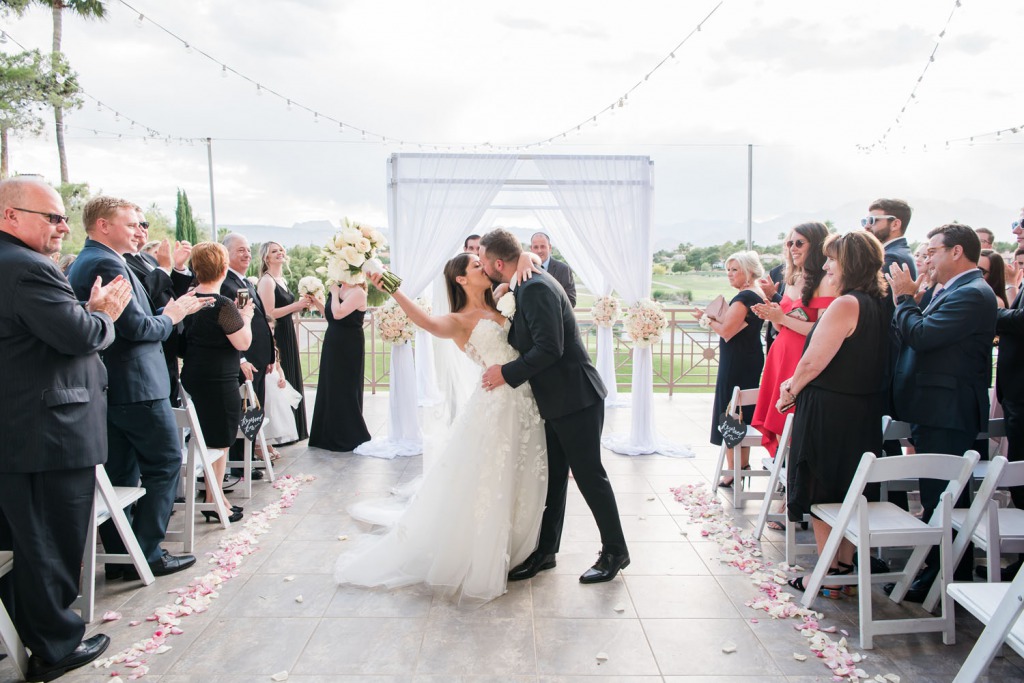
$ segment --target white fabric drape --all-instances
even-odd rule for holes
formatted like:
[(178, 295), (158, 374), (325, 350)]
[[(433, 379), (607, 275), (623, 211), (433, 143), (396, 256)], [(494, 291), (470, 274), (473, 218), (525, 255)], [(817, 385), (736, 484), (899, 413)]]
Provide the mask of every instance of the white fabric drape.
[[(443, 396), (439, 390), (435, 369), (433, 338), (430, 334), (417, 327), (415, 331), (414, 342), (416, 373), (417, 397), (417, 404), (421, 407), (439, 405), (443, 400)], [(434, 314), (439, 314), (433, 303), (433, 293), (436, 289), (435, 284), (430, 284), (424, 292), (423, 298), (430, 304)]]
[[(402, 290), (411, 297), (419, 296), (461, 244), (467, 227), (476, 225), (509, 175), (517, 159), (516, 155), (453, 155), (395, 154), (389, 160), (389, 229), (391, 237), (391, 269), (403, 278)], [(388, 429), (388, 435), (363, 444), (356, 449), (355, 453), (388, 458), (422, 453), (422, 435), (416, 414), (417, 390), (412, 348), (404, 344), (392, 347)]]
[[(628, 305), (651, 295), (653, 170), (648, 157), (600, 156), (540, 156), (533, 159), (567, 221), (567, 233), (559, 236), (560, 247), (587, 282), (600, 285), (599, 291), (618, 291)], [(655, 435), (653, 413), (653, 369), (651, 348), (633, 348), (632, 423), (629, 436), (608, 435), (604, 439), (605, 446), (618, 453), (634, 455), (658, 452), (693, 455), (689, 451), (658, 442)]]

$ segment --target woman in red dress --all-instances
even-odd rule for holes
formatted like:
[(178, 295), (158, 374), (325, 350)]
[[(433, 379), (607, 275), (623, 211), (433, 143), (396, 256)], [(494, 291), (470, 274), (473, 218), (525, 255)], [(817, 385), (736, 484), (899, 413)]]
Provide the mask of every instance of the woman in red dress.
[(825, 279), (823, 244), (829, 233), (826, 225), (816, 222), (799, 224), (791, 230), (784, 245), (784, 255), (786, 259), (785, 287), (779, 303), (767, 303), (754, 306), (753, 311), (760, 317), (771, 322), (779, 332), (767, 355), (754, 414), (751, 425), (761, 432), (763, 445), (774, 458), (786, 416), (777, 409), (781, 381), (791, 378), (803, 352), (806, 336), (820, 315), (837, 296), (830, 283)]

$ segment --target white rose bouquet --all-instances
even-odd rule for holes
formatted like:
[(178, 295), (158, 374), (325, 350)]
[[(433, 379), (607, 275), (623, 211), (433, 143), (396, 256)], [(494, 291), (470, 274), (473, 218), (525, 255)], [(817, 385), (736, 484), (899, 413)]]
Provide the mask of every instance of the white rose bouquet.
[(610, 295), (597, 298), (592, 308), (592, 316), (596, 324), (601, 327), (609, 328), (613, 327), (620, 317), (621, 313), (621, 305), (618, 299)]
[(386, 304), (376, 309), (374, 316), (378, 332), (384, 341), (394, 344), (406, 343), (412, 340), (414, 336), (414, 325), (405, 312), (393, 300), (389, 300)]
[(659, 341), (668, 325), (667, 318), (660, 304), (649, 299), (641, 299), (634, 304), (625, 312), (626, 322), (626, 328), (636, 347), (648, 347)]
[(326, 295), (324, 283), (317, 277), (313, 276), (305, 276), (298, 281), (298, 292), (301, 297), (311, 296), (322, 304), (325, 304), (326, 299)]
[(382, 273), (384, 289), (392, 294), (400, 285), (402, 280), (396, 275), (385, 270), (377, 256), (378, 250), (388, 244), (381, 233), (372, 227), (353, 221), (346, 217), (342, 222), (342, 229), (321, 249), (320, 258), (326, 265), (317, 268), (317, 272), (328, 276), (328, 285), (338, 282), (352, 285), (365, 284), (367, 274)]

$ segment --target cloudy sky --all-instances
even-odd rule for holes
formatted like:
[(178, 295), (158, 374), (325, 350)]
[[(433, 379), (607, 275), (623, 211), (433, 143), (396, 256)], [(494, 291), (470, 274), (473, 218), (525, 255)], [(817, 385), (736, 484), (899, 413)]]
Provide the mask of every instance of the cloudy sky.
[[(640, 81), (627, 106), (542, 151), (554, 153), (651, 155), (656, 165), (656, 225), (701, 222), (742, 225), (746, 215), (746, 144), (754, 144), (754, 217), (758, 222), (798, 213), (834, 219), (837, 206), (860, 205), (878, 196), (905, 196), (920, 210), (940, 203), (968, 223), (972, 212), (1013, 220), (1024, 202), (1024, 135), (984, 136), (1024, 123), (1023, 51), (1024, 3), (1009, 0), (962, 0), (900, 126), (889, 133), (887, 150), (858, 154), (856, 145), (873, 143), (893, 124), (923, 70), (955, 3), (945, 0), (822, 2), (818, 0), (727, 0), (677, 53), (677, 60), (642, 79), (718, 4), (717, 0), (583, 1), (373, 0), (174, 0), (109, 1), (106, 22), (65, 19), (63, 46), (87, 93), (121, 115), (91, 101), (67, 117), (71, 180), (172, 211), (176, 187), (186, 188), (199, 215), (210, 220), (206, 145), (142, 141), (129, 118), (172, 138), (212, 138), (218, 224), (283, 224), (348, 216), (385, 224), (386, 160), (391, 152), (471, 147), (475, 144), (520, 145), (552, 137), (597, 114)], [(58, 178), (52, 132), (42, 139), (12, 141), (12, 169)], [(24, 46), (46, 49), (50, 41), (49, 15), (36, 7), (23, 18), (0, 18), (0, 28)], [(384, 135), (390, 141), (367, 140), (266, 93), (201, 55), (198, 49), (283, 96), (350, 126)], [(196, 48), (139, 18), (140, 12)], [(974, 136), (976, 143), (953, 142), (947, 152), (944, 142)], [(0, 50), (17, 50), (10, 40)]]

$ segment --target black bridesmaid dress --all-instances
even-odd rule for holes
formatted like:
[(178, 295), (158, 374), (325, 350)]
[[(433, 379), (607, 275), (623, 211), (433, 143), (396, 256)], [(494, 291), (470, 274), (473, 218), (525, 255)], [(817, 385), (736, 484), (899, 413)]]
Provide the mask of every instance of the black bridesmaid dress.
[[(304, 394), (300, 357), (293, 315), (289, 315), (276, 319), (274, 334), (277, 347), (279, 351), (281, 368), (285, 378), (297, 392)], [(299, 442), (308, 438), (307, 423), (305, 403), (303, 398), (297, 408), (293, 409)], [(292, 304), (296, 299), (287, 289), (275, 280), (275, 308), (280, 308)]]
[(309, 446), (339, 452), (349, 452), (371, 439), (362, 414), (365, 352), (363, 327), (364, 311), (355, 311), (340, 319), (333, 318), (331, 311), (332, 296), (328, 295), (325, 307), (325, 315), (328, 325), (322, 346), (318, 386), (310, 432)]

